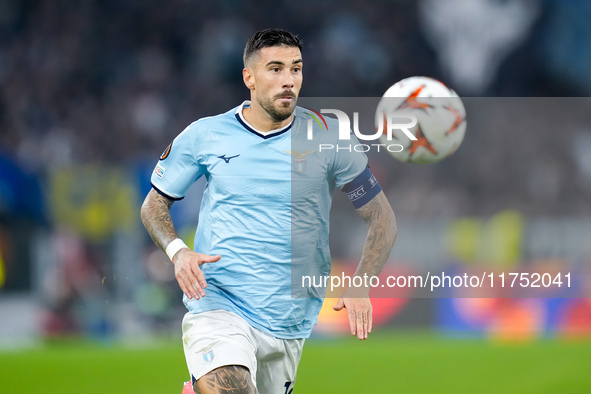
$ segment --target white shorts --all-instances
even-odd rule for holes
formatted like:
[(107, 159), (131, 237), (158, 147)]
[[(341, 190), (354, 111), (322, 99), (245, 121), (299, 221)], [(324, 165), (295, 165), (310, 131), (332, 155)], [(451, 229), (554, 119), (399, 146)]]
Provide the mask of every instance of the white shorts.
[(187, 313), (182, 321), (183, 345), (187, 364), (193, 383), (204, 375), (217, 368), (228, 365), (242, 365), (249, 369), (253, 382), (259, 394), (289, 394), (293, 389), (298, 364), (301, 357), (304, 339), (279, 339), (250, 326), (246, 321), (236, 314), (225, 310), (214, 310), (197, 314)]

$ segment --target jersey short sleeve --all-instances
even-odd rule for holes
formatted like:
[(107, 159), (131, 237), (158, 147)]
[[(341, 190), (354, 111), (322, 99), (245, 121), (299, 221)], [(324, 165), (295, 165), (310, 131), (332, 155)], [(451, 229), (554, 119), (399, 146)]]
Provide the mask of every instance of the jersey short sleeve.
[(357, 139), (354, 135), (351, 135), (351, 141), (339, 141), (339, 149), (335, 151), (335, 157), (333, 167), (333, 174), (336, 187), (340, 188), (354, 179), (364, 171), (367, 165), (368, 161), (366, 154), (359, 150), (360, 145)]
[(204, 167), (200, 165), (197, 159), (197, 153), (195, 149), (195, 135), (197, 126), (195, 122), (178, 135), (162, 154), (151, 176), (151, 182), (154, 189), (165, 196), (171, 199), (176, 200), (183, 199), (190, 186), (204, 174)]

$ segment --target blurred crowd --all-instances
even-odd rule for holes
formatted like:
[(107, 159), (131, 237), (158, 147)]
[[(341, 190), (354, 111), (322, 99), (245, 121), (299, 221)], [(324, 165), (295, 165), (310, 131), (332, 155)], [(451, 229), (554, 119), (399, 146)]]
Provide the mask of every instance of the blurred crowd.
[(445, 80), (463, 96), (587, 96), (591, 91), (589, 71), (590, 9), (585, 1), (484, 0), (406, 1), (309, 1), (207, 2), (193, 1), (81, 0), (4, 0), (0, 6), (0, 147), (17, 155), (19, 162), (35, 172), (61, 164), (94, 162), (125, 163), (143, 155), (153, 156), (190, 122), (202, 116), (223, 112), (249, 96), (240, 78), (242, 65), (241, 55), (246, 39), (257, 29), (276, 25), (298, 33), (304, 42), (305, 80), (302, 96), (379, 96), (393, 83), (410, 75), (428, 75)]

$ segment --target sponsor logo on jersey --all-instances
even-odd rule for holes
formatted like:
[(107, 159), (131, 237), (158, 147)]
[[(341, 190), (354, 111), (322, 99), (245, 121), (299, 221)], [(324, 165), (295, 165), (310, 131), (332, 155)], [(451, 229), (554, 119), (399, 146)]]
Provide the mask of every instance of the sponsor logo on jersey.
[(155, 169), (154, 171), (157, 177), (161, 178), (163, 177), (165, 172), (165, 168), (158, 164)]
[(225, 154), (217, 157), (217, 158), (224, 160), (227, 165), (230, 161), (232, 159), (240, 156), (240, 154), (234, 156), (228, 157), (225, 156)]

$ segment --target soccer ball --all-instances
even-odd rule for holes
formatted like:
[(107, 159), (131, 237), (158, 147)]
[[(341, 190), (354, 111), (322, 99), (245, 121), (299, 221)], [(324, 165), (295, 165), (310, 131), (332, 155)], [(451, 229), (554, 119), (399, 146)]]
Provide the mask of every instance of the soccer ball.
[[(455, 152), (462, 142), (466, 128), (466, 112), (462, 101), (456, 93), (439, 81), (428, 77), (416, 76), (404, 79), (391, 86), (384, 94), (376, 110), (376, 128), (384, 130), (380, 136), (380, 142), (386, 145), (396, 144), (397, 149), (388, 149), (389, 153), (398, 160), (419, 164), (434, 163), (439, 161)], [(416, 139), (411, 139), (411, 133)]]

